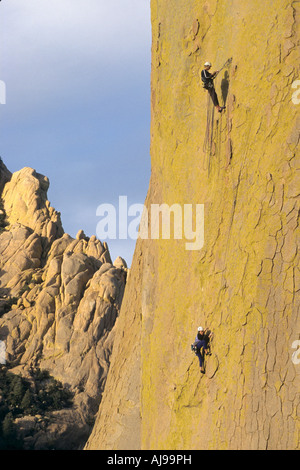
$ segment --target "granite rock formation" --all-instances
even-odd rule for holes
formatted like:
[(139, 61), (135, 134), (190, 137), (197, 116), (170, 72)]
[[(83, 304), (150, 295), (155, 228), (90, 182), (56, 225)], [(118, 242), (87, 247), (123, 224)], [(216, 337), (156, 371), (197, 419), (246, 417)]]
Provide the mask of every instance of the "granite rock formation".
[(106, 243), (102, 243), (94, 236), (88, 238), (81, 229), (75, 239), (64, 232), (59, 213), (52, 208), (47, 198), (49, 180), (30, 168), (25, 168), (12, 175), (1, 161), (0, 174), (1, 201), (0, 254), (0, 340), (5, 344), (6, 364), (10, 372), (32, 381), (33, 370), (46, 371), (73, 393), (73, 407), (49, 413), (45, 417), (27, 416), (18, 417), (15, 421), (20, 437), (24, 442), (25, 448), (36, 449), (77, 449), (83, 446), (90, 432), (94, 417), (98, 408), (108, 371), (116, 321), (124, 292), (127, 274), (126, 262), (120, 257), (113, 264)]

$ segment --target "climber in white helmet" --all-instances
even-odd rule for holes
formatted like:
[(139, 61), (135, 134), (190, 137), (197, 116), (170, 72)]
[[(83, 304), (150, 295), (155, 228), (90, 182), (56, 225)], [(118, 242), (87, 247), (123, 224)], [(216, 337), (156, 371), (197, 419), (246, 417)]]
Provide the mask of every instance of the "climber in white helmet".
[(217, 93), (216, 93), (213, 81), (219, 71), (218, 70), (212, 73), (210, 71), (212, 64), (209, 62), (205, 62), (204, 67), (204, 68), (201, 72), (201, 78), (203, 83), (203, 87), (208, 90), (209, 93), (212, 99), (213, 103), (217, 110), (221, 113), (225, 108), (225, 106), (221, 107), (219, 104)]

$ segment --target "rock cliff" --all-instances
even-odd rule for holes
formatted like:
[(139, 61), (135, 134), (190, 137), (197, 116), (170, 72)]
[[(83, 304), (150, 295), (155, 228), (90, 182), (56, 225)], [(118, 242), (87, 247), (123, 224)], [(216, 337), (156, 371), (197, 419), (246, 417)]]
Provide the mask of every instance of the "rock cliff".
[[(146, 206), (149, 212), (152, 204), (204, 204), (204, 246), (198, 250), (186, 250), (185, 239), (138, 239), (119, 319), (110, 368), (96, 423), (85, 449), (296, 449), (299, 445), (299, 387), (300, 365), (292, 361), (293, 343), (299, 339), (299, 194), (300, 190), (299, 129), (299, 104), (292, 100), (294, 80), (299, 79), (299, 33), (300, 15), (299, 2), (288, 0), (242, 2), (238, 0), (152, 0), (152, 96), (151, 153), (152, 171)], [(215, 113), (201, 84), (200, 72), (206, 59), (217, 69), (230, 58), (231, 62), (216, 78), (215, 85), (221, 103), (227, 106), (223, 114)], [(212, 356), (207, 356), (205, 374), (200, 373), (198, 361), (190, 348), (199, 324), (213, 331)]]
[[(64, 232), (59, 213), (52, 208), (47, 198), (49, 180), (29, 167), (11, 174), (1, 160), (0, 173), (1, 204), (0, 235), (0, 339), (5, 346), (5, 361), (10, 373), (17, 375), (32, 384), (31, 395), (38, 386), (34, 379), (39, 371), (46, 371), (73, 395), (72, 407), (41, 413), (33, 413), (37, 403), (31, 404), (27, 396), (26, 409), (31, 413), (27, 416), (17, 414), (18, 403), (13, 407), (16, 429), (26, 449), (78, 449), (84, 445), (90, 432), (94, 417), (99, 405), (109, 365), (115, 325), (124, 292), (127, 274), (126, 262), (121, 258), (112, 263), (107, 245), (94, 236), (87, 238), (81, 229), (75, 239)], [(0, 417), (3, 418), (4, 410), (10, 410), (10, 406), (4, 403), (3, 377), (0, 384)]]

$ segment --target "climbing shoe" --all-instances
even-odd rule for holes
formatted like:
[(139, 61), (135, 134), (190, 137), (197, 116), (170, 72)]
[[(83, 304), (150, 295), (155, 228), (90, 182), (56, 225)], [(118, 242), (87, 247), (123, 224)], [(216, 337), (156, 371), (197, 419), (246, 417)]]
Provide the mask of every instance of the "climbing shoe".
[(219, 111), (221, 113), (223, 113), (221, 112), (227, 108), (224, 106), (220, 108)]

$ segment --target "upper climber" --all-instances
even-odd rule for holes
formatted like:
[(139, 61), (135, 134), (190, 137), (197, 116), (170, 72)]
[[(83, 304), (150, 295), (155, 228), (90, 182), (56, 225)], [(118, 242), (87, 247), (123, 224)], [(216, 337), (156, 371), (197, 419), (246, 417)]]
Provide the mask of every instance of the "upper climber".
[(212, 73), (208, 72), (211, 68), (212, 64), (210, 62), (206, 62), (205, 61), (204, 68), (201, 72), (201, 78), (203, 83), (203, 87), (208, 90), (209, 93), (212, 99), (214, 105), (220, 113), (225, 109), (225, 106), (221, 107), (219, 104), (217, 93), (216, 93), (213, 81), (219, 71), (216, 71)]

